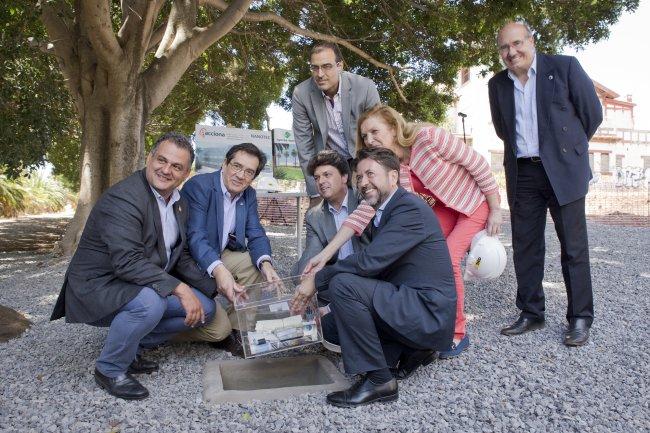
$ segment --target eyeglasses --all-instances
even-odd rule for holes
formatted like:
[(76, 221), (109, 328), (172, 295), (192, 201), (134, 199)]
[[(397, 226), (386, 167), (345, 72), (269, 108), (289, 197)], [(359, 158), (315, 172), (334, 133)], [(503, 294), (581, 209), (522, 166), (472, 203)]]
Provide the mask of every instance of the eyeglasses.
[(324, 72), (328, 72), (332, 70), (335, 66), (336, 66), (341, 62), (336, 62), (335, 64), (329, 63), (324, 64), (322, 65), (318, 65), (310, 64), (309, 67), (312, 72), (319, 72), (317, 71), (321, 70)]
[(251, 169), (246, 169), (240, 164), (236, 162), (231, 162), (228, 164), (232, 167), (234, 175), (235, 174), (237, 174), (243, 171), (245, 177), (251, 179), (255, 177), (256, 173), (256, 171)]
[(521, 48), (525, 45), (525, 41), (530, 38), (527, 37), (526, 39), (522, 40), (516, 40), (514, 41), (510, 44), (504, 44), (499, 46), (498, 48), (499, 52), (503, 53), (508, 51), (511, 47), (515, 49), (516, 50)]

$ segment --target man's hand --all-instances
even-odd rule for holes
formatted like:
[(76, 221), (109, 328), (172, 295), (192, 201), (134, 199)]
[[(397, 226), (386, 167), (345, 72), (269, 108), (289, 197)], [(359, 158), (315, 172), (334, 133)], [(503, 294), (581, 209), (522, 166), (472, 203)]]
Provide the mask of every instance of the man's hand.
[(309, 275), (314, 275), (323, 268), (331, 257), (323, 251), (310, 259), (307, 264), (303, 271), (302, 276), (305, 277)]
[(201, 303), (190, 287), (184, 283), (180, 283), (177, 287), (173, 289), (172, 294), (177, 296), (186, 314), (185, 320), (184, 322), (186, 326), (193, 327), (200, 323), (205, 324), (205, 314)]
[(489, 236), (494, 236), (500, 233), (500, 229), (502, 221), (501, 210), (498, 208), (490, 210), (486, 224), (486, 231)]
[(301, 282), (296, 291), (291, 301), (289, 302), (291, 314), (302, 314), (305, 310), (310, 300), (316, 292), (315, 279), (313, 275), (309, 275), (302, 278)]
[(321, 203), (322, 199), (320, 196), (315, 196), (317, 197), (310, 197), (310, 201), (309, 206), (310, 209), (315, 206)]
[(267, 282), (271, 283), (280, 281), (281, 280), (271, 263), (271, 262), (267, 261), (263, 261), (261, 265), (261, 269), (260, 270)]
[(235, 299), (240, 296), (246, 299), (245, 288), (236, 283), (232, 275), (222, 262), (212, 270), (212, 274), (215, 280), (217, 286), (217, 290), (228, 299), (231, 303), (235, 304)]

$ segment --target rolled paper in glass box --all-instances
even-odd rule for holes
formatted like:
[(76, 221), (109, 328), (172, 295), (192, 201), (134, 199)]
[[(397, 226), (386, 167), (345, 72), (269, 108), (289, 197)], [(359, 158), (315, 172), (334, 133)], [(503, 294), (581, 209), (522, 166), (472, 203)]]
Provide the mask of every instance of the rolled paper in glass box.
[(305, 308), (295, 312), (291, 307), (291, 301), (300, 284), (295, 284), (300, 277), (288, 277), (274, 283), (260, 283), (246, 286), (246, 297), (242, 296), (236, 298), (234, 306), (241, 334), (244, 353), (246, 358), (250, 358), (322, 342), (322, 331), (316, 297), (314, 295)]

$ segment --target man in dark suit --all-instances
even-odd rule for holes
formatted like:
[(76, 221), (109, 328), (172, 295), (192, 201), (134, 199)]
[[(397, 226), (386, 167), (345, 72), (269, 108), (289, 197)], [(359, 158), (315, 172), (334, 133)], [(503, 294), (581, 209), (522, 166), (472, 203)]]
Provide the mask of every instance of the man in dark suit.
[(444, 350), (451, 344), (455, 320), (456, 294), (449, 253), (437, 219), (428, 205), (422, 200), (398, 186), (399, 162), (394, 153), (385, 148), (362, 149), (358, 154), (357, 181), (359, 189), (367, 203), (376, 209), (376, 214), (370, 225), (370, 242), (364, 249), (321, 269), (316, 275), (304, 279), (292, 305), (300, 307), (316, 288), (329, 290), (346, 373), (365, 375), (348, 390), (328, 394), (327, 401), (331, 404), (343, 407), (353, 407), (379, 401), (392, 401), (398, 398), (398, 384), (388, 368), (399, 364), (398, 378), (406, 378), (420, 365), (426, 365), (434, 359), (436, 350)]
[(380, 103), (379, 95), (376, 86), (372, 80), (343, 70), (343, 59), (340, 49), (336, 44), (328, 42), (318, 42), (312, 48), (310, 55), (310, 66), (312, 77), (297, 85), (293, 91), (292, 100), (293, 129), (295, 141), (310, 198), (310, 208), (321, 202), (315, 183), (307, 168), (309, 160), (320, 150), (329, 149), (335, 150), (347, 160), (351, 160), (354, 155), (357, 120), (361, 113)]
[[(218, 288), (233, 303), (236, 296), (245, 290), (244, 286), (265, 281), (277, 281), (279, 278), (272, 264), (270, 242), (259, 220), (256, 192), (250, 185), (263, 169), (266, 163), (266, 155), (251, 143), (243, 143), (231, 147), (227, 152), (221, 169), (213, 173), (200, 174), (192, 177), (184, 186), (180, 194), (188, 200), (190, 211), (187, 236), (191, 253), (206, 276), (213, 277)], [(241, 345), (239, 334), (234, 330), (230, 337), (229, 349), (238, 351)], [(233, 311), (231, 307), (231, 324), (237, 329), (237, 322), (232, 315)], [(197, 329), (195, 333), (200, 334), (203, 330)]]
[(602, 109), (591, 80), (574, 57), (536, 53), (533, 34), (525, 24), (510, 22), (501, 29), (497, 38), (500, 55), (507, 68), (494, 76), (489, 82), (489, 95), (492, 118), (496, 133), (504, 142), (504, 159), (508, 200), (510, 205), (515, 269), (518, 287), (516, 305), (522, 311), (516, 322), (500, 331), (505, 335), (515, 335), (543, 327), (545, 304), (542, 283), (544, 269), (546, 209), (550, 210), (561, 246), (561, 264), (568, 297), (567, 319), (569, 324), (564, 336), (564, 344), (571, 346), (584, 345), (588, 340), (590, 327), (593, 320), (593, 302), (585, 212), (585, 199), (591, 174), (588, 158), (588, 143), (602, 120)]
[(158, 364), (139, 356), (140, 349), (159, 345), (174, 335), (209, 323), (215, 314), (215, 284), (201, 273), (188, 251), (185, 232), (188, 207), (176, 188), (189, 174), (194, 152), (188, 139), (180, 134), (168, 133), (159, 138), (147, 158), (145, 169), (137, 172), (107, 190), (91, 211), (77, 249), (69, 265), (51, 320), (65, 316), (67, 322), (110, 327), (94, 373), (96, 382), (111, 395), (126, 399), (140, 399), (148, 396), (148, 391), (131, 374), (152, 372), (158, 370)]

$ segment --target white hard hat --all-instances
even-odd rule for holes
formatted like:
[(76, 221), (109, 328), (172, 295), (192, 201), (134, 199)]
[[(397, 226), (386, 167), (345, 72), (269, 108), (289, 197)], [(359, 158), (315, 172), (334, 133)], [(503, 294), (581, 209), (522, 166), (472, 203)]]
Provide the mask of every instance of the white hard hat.
[(507, 260), (506, 252), (504, 247), (497, 237), (488, 236), (484, 229), (474, 236), (466, 262), (464, 280), (481, 279), (496, 279), (501, 275), (505, 268)]
[(276, 192), (281, 191), (279, 184), (276, 179), (269, 175), (263, 175), (258, 178), (255, 188), (256, 190), (261, 191)]

